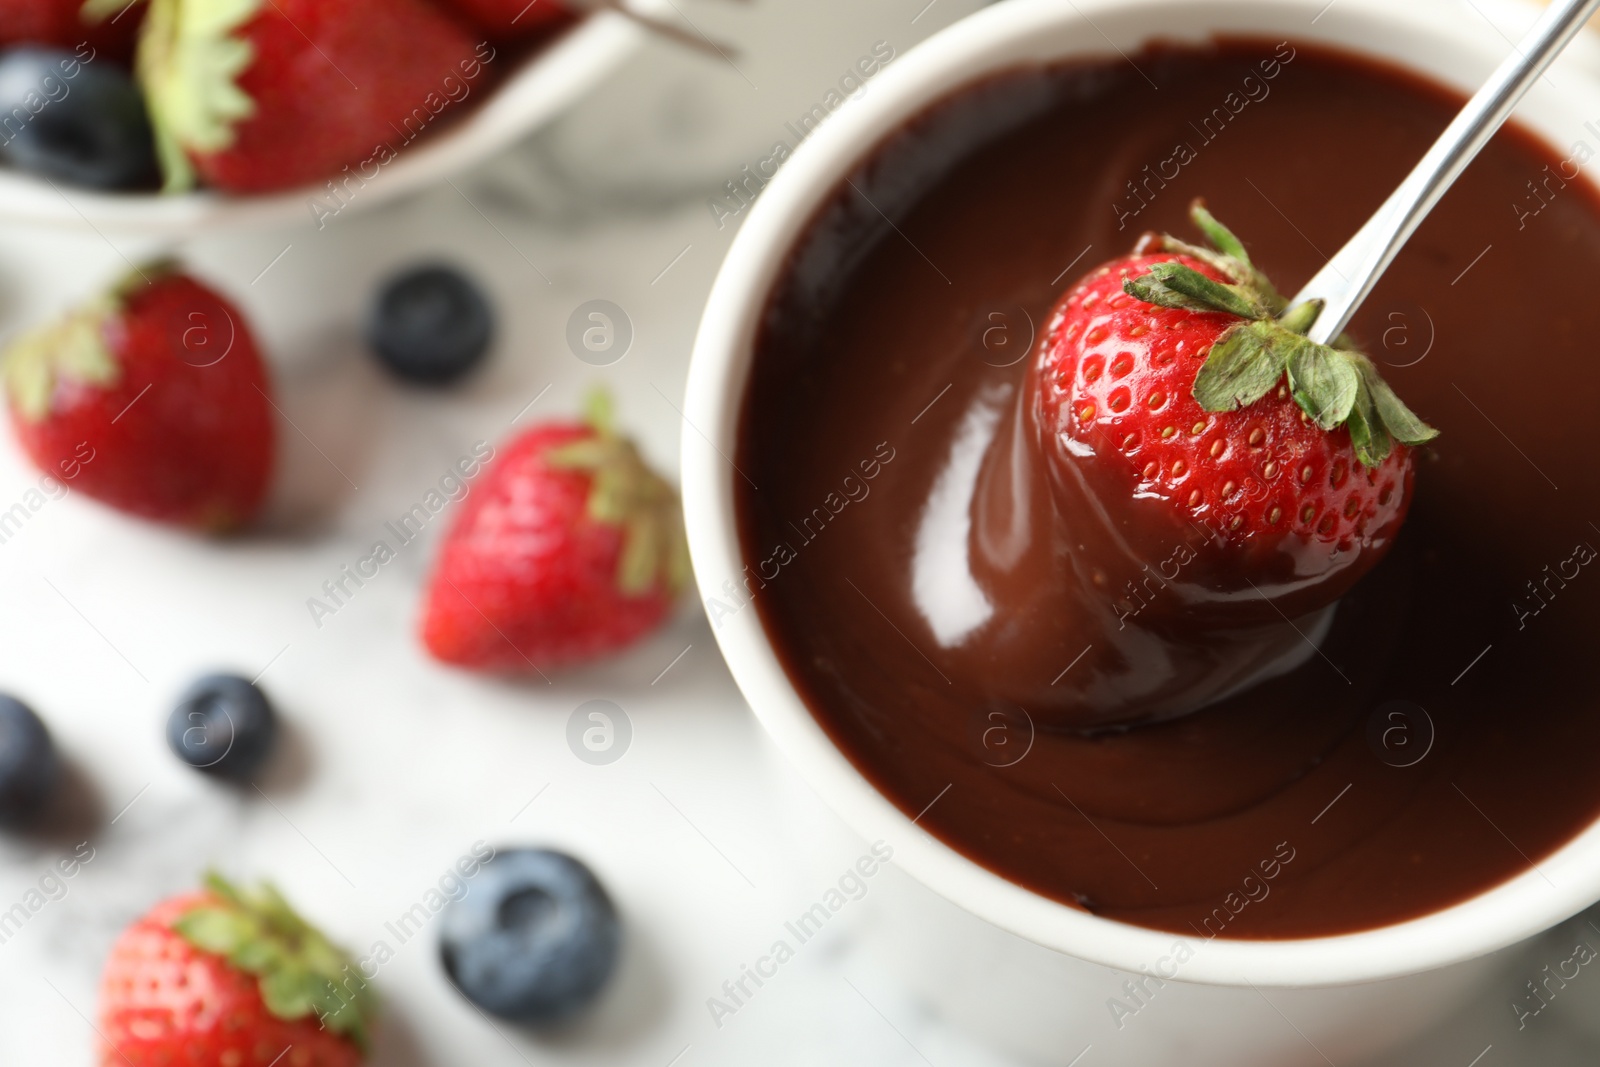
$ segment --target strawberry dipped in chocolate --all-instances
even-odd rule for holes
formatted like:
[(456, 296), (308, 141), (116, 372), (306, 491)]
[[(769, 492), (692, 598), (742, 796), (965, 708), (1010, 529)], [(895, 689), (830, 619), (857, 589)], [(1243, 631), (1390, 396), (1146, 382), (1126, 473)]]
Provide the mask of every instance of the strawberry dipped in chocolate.
[[(1344, 337), (1329, 347), (1304, 336), (1322, 308), (1314, 302), (1291, 308), (1250, 260), (1244, 245), (1197, 201), (1190, 215), (1211, 244), (1203, 248), (1166, 235), (1146, 235), (1132, 255), (1098, 266), (1061, 297), (1043, 331), (1011, 421), (989, 453), (974, 510), (974, 573), (1009, 608), (1009, 627), (980, 648), (1012, 682), (1014, 697), (1060, 726), (1090, 728), (1158, 720), (1191, 712), (1313, 657), (1340, 598), (1386, 554), (1402, 524), (1411, 497), (1415, 448), (1436, 436), (1385, 384), (1373, 363)], [(1034, 679), (1024, 667), (1050, 641), (1066, 656), (1088, 650), (1066, 680)]]

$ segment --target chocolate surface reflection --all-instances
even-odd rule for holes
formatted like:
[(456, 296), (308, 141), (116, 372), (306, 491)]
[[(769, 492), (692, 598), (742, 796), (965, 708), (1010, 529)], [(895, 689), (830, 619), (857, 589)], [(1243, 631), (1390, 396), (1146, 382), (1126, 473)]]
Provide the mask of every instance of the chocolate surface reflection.
[[(1249, 241), (1255, 261), (1290, 291), (1371, 214), (1461, 103), (1403, 75), (1309, 47), (1235, 41), (1215, 48), (1151, 50), (1134, 58), (1160, 91), (1122, 60), (1007, 75), (961, 92), (911, 125), (868, 160), (818, 215), (776, 289), (762, 333), (741, 426), (739, 510), (754, 602), (792, 679), (835, 743), (902, 810), (914, 815), (950, 786), (918, 824), (994, 871), (1044, 894), (1125, 921), (1207, 937), (1303, 937), (1382, 925), (1441, 908), (1526, 870), (1600, 814), (1600, 716), (1586, 666), (1600, 632), (1592, 567), (1599, 476), (1584, 447), (1600, 376), (1590, 352), (1600, 321), (1587, 281), (1600, 273), (1600, 205), (1587, 187), (1571, 182), (1532, 218), (1515, 210), (1555, 153), (1511, 127), (1494, 141), (1415, 237), (1352, 326), (1394, 387), (1445, 436), (1419, 459), (1412, 512), (1387, 558), (1330, 610), (1259, 617), (1260, 632), (1228, 655), (1159, 640), (1121, 653), (1139, 668), (1117, 676), (1159, 710), (1163, 692), (1204, 693), (1210, 707), (1166, 722), (1088, 734), (1056, 728), (1108, 656), (1109, 633), (1149, 635), (1168, 605), (1154, 582), (1135, 626), (1119, 631), (1115, 601), (1065, 595), (1064, 561), (1025, 496), (1049, 491), (1008, 440), (1031, 345), (1074, 271), (1127, 252), (1141, 229), (1181, 230), (1188, 201), (1199, 194)], [(1138, 549), (1118, 583), (1183, 569), (1182, 541)], [(1070, 600), (1101, 618), (1062, 611)]]

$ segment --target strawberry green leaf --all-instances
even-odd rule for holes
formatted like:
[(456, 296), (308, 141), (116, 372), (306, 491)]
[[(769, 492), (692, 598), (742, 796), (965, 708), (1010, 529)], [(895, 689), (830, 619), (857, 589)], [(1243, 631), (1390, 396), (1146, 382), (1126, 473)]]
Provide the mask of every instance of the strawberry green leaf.
[(256, 977), (263, 1004), (274, 1016), (289, 1021), (315, 1016), (323, 1027), (351, 1040), (364, 1051), (368, 1046), (370, 1025), (375, 1012), (375, 999), (351, 960), (297, 914), (273, 887), (244, 892), (212, 873), (205, 881), (211, 898), (186, 911), (173, 922), (173, 930), (198, 950), (224, 958), (231, 967)]
[(624, 540), (616, 571), (617, 588), (629, 596), (644, 596), (659, 588), (675, 596), (689, 580), (689, 562), (681, 509), (676, 491), (648, 466), (632, 441), (615, 433), (610, 396), (598, 390), (588, 402), (591, 435), (552, 450), (545, 459), (551, 466), (590, 473), (592, 477), (588, 506), (589, 517), (596, 522), (624, 528)]
[(143, 23), (136, 67), (149, 110), (165, 178), (164, 192), (186, 192), (196, 183), (190, 153), (215, 153), (233, 145), (237, 123), (255, 114), (255, 102), (237, 86), (239, 77), (256, 59), (254, 45), (238, 31), (256, 16), (266, 0), (152, 0)]
[(1232, 258), (1249, 267), (1251, 263), (1248, 253), (1240, 240), (1224, 225), (1213, 216), (1206, 207), (1203, 201), (1196, 199), (1191, 206), (1190, 213), (1192, 221), (1216, 250), (1222, 254)]
[(229, 962), (247, 972), (261, 974), (274, 973), (276, 969), (284, 965), (284, 952), (276, 946), (256, 941), (249, 941), (241, 944), (228, 956)]
[(310, 980), (310, 973), (297, 968), (283, 967), (264, 974), (260, 981), (260, 991), (264, 1002), (270, 1012), (279, 1018), (288, 1019), (302, 1018), (311, 1015), (320, 1002)]
[(215, 871), (208, 871), (203, 880), (206, 888), (212, 893), (238, 909), (244, 909), (246, 905), (246, 900), (237, 888)]
[[(550, 452), (549, 461), (554, 465), (568, 469), (596, 470), (609, 459), (613, 450), (611, 444), (601, 436), (572, 441)], [(591, 509), (595, 517), (610, 522), (620, 521), (621, 516), (612, 497), (599, 501), (591, 501)]]
[(1393, 447), (1392, 439), (1378, 414), (1369, 390), (1363, 387), (1359, 393), (1346, 424), (1358, 461), (1368, 467), (1378, 467), (1390, 454)]
[(1424, 422), (1410, 410), (1367, 360), (1362, 367), (1363, 378), (1370, 395), (1377, 415), (1391, 436), (1402, 443), (1411, 446), (1421, 445), (1438, 437), (1439, 431)]
[(1254, 267), (1242, 242), (1210, 213), (1201, 199), (1191, 203), (1190, 218), (1208, 239), (1210, 247), (1191, 244), (1166, 233), (1156, 237), (1156, 247), (1167, 252), (1189, 256), (1209, 265), (1242, 289), (1254, 303), (1274, 314), (1282, 312), (1286, 302), (1265, 275)]
[(163, 277), (181, 271), (179, 263), (173, 258), (157, 258), (130, 269), (104, 292), (51, 323), (14, 341), (0, 358), (0, 376), (16, 410), (29, 421), (40, 421), (48, 415), (57, 385), (64, 381), (104, 388), (112, 387), (121, 379), (121, 369), (106, 340), (106, 326), (121, 316), (129, 300), (139, 291)]
[(119, 381), (121, 370), (107, 345), (104, 332), (106, 322), (120, 312), (120, 300), (106, 295), (72, 311), (58, 321), (19, 338), (6, 350), (0, 372), (14, 407), (28, 421), (40, 421), (48, 415), (57, 384), (63, 380), (107, 388)]
[(1299, 406), (1324, 430), (1333, 430), (1348, 418), (1362, 386), (1361, 377), (1348, 354), (1296, 337), (1287, 357), (1287, 372), (1291, 392)]
[(1143, 301), (1171, 308), (1207, 312), (1222, 312), (1248, 319), (1259, 319), (1265, 316), (1264, 310), (1240, 288), (1216, 282), (1190, 267), (1174, 262), (1156, 264), (1146, 275), (1123, 280), (1124, 291)]
[(256, 924), (246, 916), (230, 908), (198, 907), (187, 912), (174, 922), (174, 926), (193, 946), (218, 955), (231, 956), (257, 932)]
[(634, 520), (628, 523), (623, 555), (619, 563), (618, 578), (619, 586), (625, 591), (641, 593), (648, 592), (654, 582), (661, 550), (659, 529), (656, 523), (646, 520)]
[(1234, 284), (1249, 287), (1260, 277), (1249, 264), (1223, 254), (1209, 247), (1188, 243), (1169, 234), (1162, 234), (1157, 238), (1156, 249), (1193, 258), (1212, 267)]
[(1284, 359), (1274, 337), (1275, 327), (1270, 323), (1251, 322), (1231, 328), (1213, 346), (1195, 380), (1191, 393), (1203, 409), (1209, 411), (1230, 411), (1255, 403), (1275, 387), (1284, 376)]

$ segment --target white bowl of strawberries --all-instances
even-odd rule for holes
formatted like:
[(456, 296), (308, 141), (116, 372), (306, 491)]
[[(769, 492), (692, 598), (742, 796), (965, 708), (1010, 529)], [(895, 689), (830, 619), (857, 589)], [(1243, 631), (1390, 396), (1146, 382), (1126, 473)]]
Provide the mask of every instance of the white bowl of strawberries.
[(307, 219), (319, 224), (429, 184), (492, 154), (561, 112), (633, 52), (644, 37), (638, 25), (613, 10), (587, 14), (556, 0), (86, 0), (8, 0), (0, 5), (0, 219), (158, 234)]

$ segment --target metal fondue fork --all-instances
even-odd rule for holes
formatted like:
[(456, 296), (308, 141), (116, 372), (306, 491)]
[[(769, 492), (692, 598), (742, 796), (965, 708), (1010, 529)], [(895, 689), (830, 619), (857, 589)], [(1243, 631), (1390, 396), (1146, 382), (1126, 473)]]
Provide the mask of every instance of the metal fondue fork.
[(1328, 344), (1337, 337), (1418, 225), (1512, 112), (1519, 100), (1600, 7), (1600, 0), (1555, 0), (1521, 42), (1467, 103), (1406, 178), (1361, 229), (1326, 264), (1288, 304), (1292, 307), (1320, 298), (1325, 306), (1307, 335), (1317, 343)]

